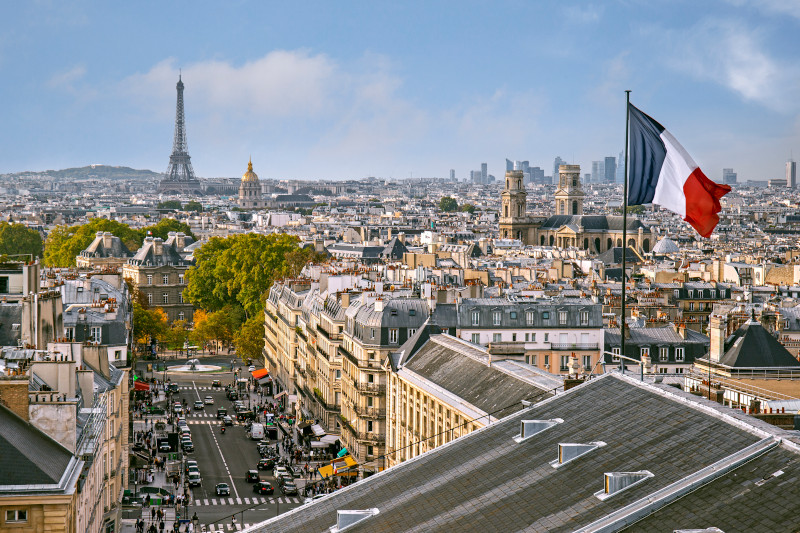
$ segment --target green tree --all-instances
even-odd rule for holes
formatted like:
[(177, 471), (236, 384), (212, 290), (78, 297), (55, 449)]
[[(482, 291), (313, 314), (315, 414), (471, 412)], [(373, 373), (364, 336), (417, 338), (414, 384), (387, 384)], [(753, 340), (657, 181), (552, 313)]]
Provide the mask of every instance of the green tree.
[(458, 209), (458, 205), (455, 199), (449, 196), (444, 196), (446, 197), (442, 197), (439, 203), (439, 210), (443, 212), (453, 212)]
[(189, 236), (194, 237), (188, 224), (179, 221), (173, 218), (162, 218), (157, 224), (145, 227), (140, 230), (141, 238), (142, 242), (149, 232), (155, 237), (161, 238), (163, 240), (167, 240), (169, 232), (182, 232)]
[(189, 212), (203, 212), (204, 210), (203, 206), (200, 202), (194, 201), (189, 201), (183, 206), (183, 210)]
[(44, 262), (45, 266), (64, 267), (75, 266), (76, 256), (92, 243), (98, 231), (109, 232), (120, 238), (127, 248), (133, 251), (139, 248), (142, 242), (141, 234), (127, 225), (116, 221), (99, 218), (95, 218), (85, 224), (68, 227), (64, 226), (58, 226), (49, 232), (44, 247)]
[(19, 254), (30, 254), (36, 259), (42, 255), (43, 248), (43, 244), (41, 236), (38, 231), (30, 229), (22, 224), (3, 222), (0, 225), (0, 255), (6, 255), (11, 256)]
[(473, 214), (474, 213), (476, 209), (474, 205), (472, 204), (466, 203), (462, 205), (461, 205), (459, 209), (462, 212), (467, 212), (471, 214)]
[(243, 360), (260, 358), (264, 344), (264, 313), (258, 313), (246, 320), (244, 324), (235, 332), (233, 341), (238, 357)]
[(166, 200), (168, 201), (161, 202), (157, 205), (157, 209), (174, 210), (181, 210), (182, 206), (181, 202), (177, 200)]
[(141, 345), (148, 344), (151, 339), (155, 339), (162, 343), (167, 339), (169, 330), (168, 317), (162, 308), (149, 309), (134, 301), (133, 304), (133, 329), (136, 342)]

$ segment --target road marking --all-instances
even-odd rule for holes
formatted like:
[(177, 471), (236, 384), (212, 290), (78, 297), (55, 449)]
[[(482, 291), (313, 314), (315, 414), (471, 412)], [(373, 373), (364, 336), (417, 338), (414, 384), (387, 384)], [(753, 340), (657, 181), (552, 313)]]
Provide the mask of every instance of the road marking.
[(196, 385), (194, 381), (192, 381), (192, 384), (196, 393), (198, 401), (201, 401), (201, 398), (198, 390)]
[(220, 447), (215, 434), (213, 428), (210, 428), (210, 432), (216, 446), (218, 450), (219, 454), (230, 480), (230, 485), (237, 497), (238, 497), (238, 491), (234, 483), (228, 466)]
[(242, 504), (242, 502), (241, 498), (238, 497), (238, 493), (236, 499), (236, 504)]

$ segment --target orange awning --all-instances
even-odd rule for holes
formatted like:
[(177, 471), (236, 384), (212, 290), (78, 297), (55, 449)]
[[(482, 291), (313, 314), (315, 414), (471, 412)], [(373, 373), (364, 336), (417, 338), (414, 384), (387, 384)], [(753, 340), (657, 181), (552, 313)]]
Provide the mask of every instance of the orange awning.
[(254, 379), (259, 379), (269, 374), (267, 369), (259, 369), (252, 372), (251, 373), (251, 374)]

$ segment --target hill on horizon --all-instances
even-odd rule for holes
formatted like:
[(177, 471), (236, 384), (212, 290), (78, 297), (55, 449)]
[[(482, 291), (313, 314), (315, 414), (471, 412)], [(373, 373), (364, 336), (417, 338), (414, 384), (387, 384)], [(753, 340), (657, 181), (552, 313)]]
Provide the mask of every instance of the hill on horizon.
[(153, 171), (145, 169), (135, 169), (123, 166), (114, 166), (97, 164), (80, 167), (57, 170), (29, 171), (10, 173), (0, 175), (0, 177), (7, 178), (18, 178), (34, 176), (47, 176), (58, 180), (81, 179), (93, 178), (102, 179), (124, 179), (128, 180), (161, 179), (163, 173)]

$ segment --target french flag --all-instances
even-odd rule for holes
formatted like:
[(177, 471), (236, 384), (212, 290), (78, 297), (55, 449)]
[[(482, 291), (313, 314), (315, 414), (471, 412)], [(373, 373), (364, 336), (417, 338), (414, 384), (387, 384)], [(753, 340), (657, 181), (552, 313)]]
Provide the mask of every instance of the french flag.
[(657, 204), (680, 215), (695, 228), (702, 237), (709, 237), (718, 223), (721, 209), (719, 199), (731, 190), (730, 186), (718, 184), (707, 178), (691, 157), (675, 138), (659, 123), (629, 103), (629, 132), (630, 136), (629, 155), (628, 206), (652, 203)]

